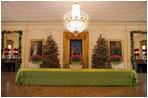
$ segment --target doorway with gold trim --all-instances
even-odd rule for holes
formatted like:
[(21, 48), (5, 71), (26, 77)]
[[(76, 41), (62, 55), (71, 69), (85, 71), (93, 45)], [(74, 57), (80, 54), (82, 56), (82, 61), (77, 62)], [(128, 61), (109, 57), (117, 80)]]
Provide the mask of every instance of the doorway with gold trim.
[(64, 42), (63, 49), (63, 67), (66, 68), (70, 68), (70, 54), (71, 56), (70, 49), (70, 41), (73, 40), (82, 40), (82, 54), (81, 54), (83, 58), (82, 67), (84, 68), (88, 68), (88, 47), (89, 49), (88, 44), (88, 32), (84, 32), (80, 33), (76, 36), (72, 33), (68, 32), (64, 32), (64, 36), (63, 40), (64, 38), (63, 44)]

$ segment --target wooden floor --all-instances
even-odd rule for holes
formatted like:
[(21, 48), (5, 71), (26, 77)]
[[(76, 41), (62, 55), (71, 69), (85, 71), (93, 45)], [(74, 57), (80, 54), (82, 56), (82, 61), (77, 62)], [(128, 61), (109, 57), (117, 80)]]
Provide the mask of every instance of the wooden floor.
[(4, 97), (146, 97), (147, 95), (147, 74), (145, 73), (139, 73), (138, 75), (138, 79), (139, 81), (138, 86), (132, 87), (127, 87), (119, 86), (121, 87), (109, 86), (104, 86), (86, 87), (74, 87), (66, 86), (68, 87), (62, 86), (29, 86), (15, 85), (15, 81), (16, 73), (14, 72), (2, 72), (1, 83), (1, 96)]

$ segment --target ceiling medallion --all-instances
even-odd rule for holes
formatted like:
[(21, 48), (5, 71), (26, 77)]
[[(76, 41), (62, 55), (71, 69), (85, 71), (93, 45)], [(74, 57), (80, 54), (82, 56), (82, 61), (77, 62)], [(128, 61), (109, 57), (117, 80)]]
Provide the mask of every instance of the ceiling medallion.
[(83, 31), (85, 30), (83, 29), (86, 29), (88, 22), (89, 17), (88, 16), (86, 13), (80, 12), (80, 6), (78, 2), (73, 2), (72, 8), (72, 12), (70, 12), (65, 15), (64, 16), (64, 23), (67, 29), (72, 33), (74, 33), (75, 37), (76, 36)]

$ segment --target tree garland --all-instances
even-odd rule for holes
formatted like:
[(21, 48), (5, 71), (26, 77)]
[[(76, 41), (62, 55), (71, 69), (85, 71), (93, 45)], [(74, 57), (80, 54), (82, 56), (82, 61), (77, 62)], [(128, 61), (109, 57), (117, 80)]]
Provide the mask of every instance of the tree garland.
[(136, 68), (136, 64), (134, 58), (134, 43), (133, 39), (134, 33), (137, 34), (138, 33), (147, 34), (147, 31), (143, 32), (144, 31), (132, 31), (130, 32), (131, 42), (131, 60), (133, 67), (134, 71)]
[(5, 31), (5, 30), (0, 33), (2, 33), (1, 46), (1, 56), (3, 54), (4, 48), (4, 34), (7, 33), (5, 34), (15, 33), (19, 33), (19, 40), (18, 53), (18, 62), (17, 69), (19, 69), (21, 64), (21, 47), (22, 49), (21, 43), (22, 35), (22, 31), (21, 30), (17, 31)]

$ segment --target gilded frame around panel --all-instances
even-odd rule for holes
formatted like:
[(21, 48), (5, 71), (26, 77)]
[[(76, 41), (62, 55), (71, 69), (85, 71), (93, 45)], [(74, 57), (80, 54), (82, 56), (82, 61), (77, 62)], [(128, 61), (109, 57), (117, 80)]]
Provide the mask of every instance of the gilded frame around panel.
[(31, 42), (34, 41), (42, 41), (43, 42), (42, 45), (42, 49), (45, 42), (45, 40), (43, 39), (30, 39), (29, 42), (29, 56), (28, 61), (29, 61), (31, 49)]
[(70, 39), (82, 39), (82, 50), (83, 64), (83, 68), (88, 68), (88, 32), (83, 32), (76, 36), (73, 35), (75, 34), (68, 32), (64, 32), (63, 35), (64, 33), (63, 44), (64, 44), (63, 47), (63, 66), (65, 69), (68, 65), (69, 68), (70, 51)]
[(123, 47), (123, 40), (108, 40), (108, 44), (109, 52), (110, 55), (110, 41), (120, 41), (121, 42), (122, 50), (122, 58), (124, 58)]

